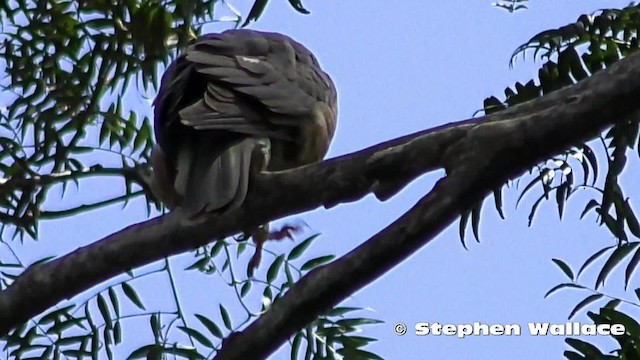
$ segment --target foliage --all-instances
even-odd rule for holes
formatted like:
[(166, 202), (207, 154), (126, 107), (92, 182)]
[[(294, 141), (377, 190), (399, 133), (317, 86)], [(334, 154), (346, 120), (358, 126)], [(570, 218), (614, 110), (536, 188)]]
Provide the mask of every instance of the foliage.
[[(167, 8), (155, 6), (153, 2), (128, 1), (123, 3), (56, 1), (35, 2), (20, 1), (4, 3), (2, 20), (3, 32), (1, 55), (9, 80), (3, 87), (3, 98), (11, 99), (1, 117), (3, 150), (0, 156), (2, 163), (2, 196), (1, 202), (3, 230), (11, 223), (21, 236), (26, 232), (35, 238), (38, 220), (59, 217), (61, 212), (49, 212), (42, 207), (48, 191), (61, 184), (63, 194), (69, 182), (92, 176), (119, 175), (125, 180), (126, 191), (120, 202), (141, 194), (132, 190), (132, 184), (139, 182), (131, 168), (140, 160), (147, 158), (152, 144), (151, 130), (148, 117), (140, 120), (133, 111), (123, 112), (124, 91), (132, 80), (146, 90), (150, 84), (155, 86), (160, 63), (166, 65), (173, 47), (186, 44), (196, 30), (190, 24), (194, 12), (209, 19), (213, 16), (213, 1), (196, 4), (173, 2)], [(84, 160), (88, 154), (113, 151), (121, 158), (122, 168), (105, 169), (102, 165), (88, 166)], [(67, 209), (61, 214), (70, 215), (85, 209)], [(146, 35), (151, 29), (159, 36), (155, 39)], [(99, 132), (98, 139), (86, 135)], [(115, 199), (109, 199), (95, 206), (107, 204)]]
[[(0, 175), (0, 216), (3, 231), (9, 224), (22, 236), (26, 233), (36, 238), (38, 220), (58, 218), (117, 202), (125, 202), (144, 193), (138, 190), (142, 182), (135, 168), (141, 160), (147, 160), (153, 142), (149, 118), (138, 119), (136, 112), (126, 109), (123, 100), (129, 93), (129, 83), (146, 91), (157, 86), (159, 72), (170, 60), (176, 49), (184, 48), (201, 30), (204, 24), (215, 21), (215, 9), (227, 3), (220, 0), (193, 1), (189, 0), (171, 0), (160, 4), (154, 0), (100, 1), (37, 1), (17, 0), (0, 3), (0, 21), (3, 31), (0, 41), (0, 62), (5, 66), (8, 80), (1, 84), (2, 98), (6, 101), (0, 114)], [(49, 190), (59, 185), (64, 193), (70, 181), (79, 186), (79, 179), (106, 175), (123, 177), (126, 194), (89, 205), (57, 211), (48, 211), (43, 205)], [(122, 167), (106, 168), (99, 164), (88, 165), (87, 161), (96, 153), (115, 156), (121, 163)], [(267, 0), (258, 0), (254, 4), (245, 23), (258, 18), (267, 4)], [(303, 13), (308, 13), (298, 0), (290, 0), (293, 7)], [(232, 20), (237, 24), (242, 20), (238, 14)]]
[[(160, 73), (175, 54), (197, 36), (207, 23), (230, 19), (237, 27), (242, 20), (238, 11), (223, 0), (126, 0), (117, 2), (98, 0), (17, 0), (0, 3), (0, 62), (8, 75), (1, 81), (0, 142), (0, 216), (2, 245), (14, 259), (0, 258), (0, 290), (5, 288), (26, 268), (13, 251), (7, 235), (37, 239), (39, 221), (69, 216), (114, 203), (126, 203), (136, 196), (146, 195), (149, 212), (154, 202), (141, 176), (153, 144), (151, 121), (147, 116), (140, 116), (124, 101), (156, 90)], [(234, 263), (244, 261), (240, 256), (250, 245), (233, 239), (222, 240), (193, 252), (196, 260), (187, 270), (224, 279), (245, 312), (243, 320), (233, 319), (233, 312), (220, 302), (218, 317), (203, 313), (193, 314), (198, 323), (188, 323), (189, 314), (181, 307), (170, 261), (166, 258), (161, 268), (143, 273), (131, 271), (90, 294), (87, 300), (61, 305), (22, 325), (0, 340), (6, 358), (23, 359), (119, 358), (117, 348), (131, 331), (125, 323), (147, 321), (151, 342), (134, 350), (128, 358), (160, 359), (170, 355), (180, 358), (210, 358), (220, 348), (222, 339), (233, 331), (237, 331), (261, 314), (305, 273), (331, 260), (332, 255), (303, 261), (302, 256), (317, 236), (312, 236), (296, 246), (287, 254), (274, 254), (264, 279), (241, 277), (234, 272)], [(379, 358), (361, 348), (375, 339), (352, 335), (355, 330), (379, 321), (360, 316), (354, 317), (360, 308), (334, 308), (291, 338), (291, 356), (332, 358), (345, 353), (363, 358)], [(46, 195), (59, 190), (63, 197), (70, 183), (79, 188), (83, 179), (107, 176), (123, 179), (124, 193), (94, 203), (52, 211)], [(147, 309), (144, 298), (134, 287), (135, 280), (159, 275), (167, 276), (174, 301), (173, 310)], [(244, 24), (257, 20), (267, 5), (268, 0), (255, 0)], [(291, 5), (300, 13), (309, 13), (298, 0), (290, 0)], [(233, 17), (217, 15), (224, 7)], [(258, 311), (253, 301), (260, 298)]]
[[(554, 200), (561, 220), (567, 201), (580, 190), (587, 189), (594, 195), (586, 203), (580, 219), (594, 211), (598, 217), (600, 226), (604, 225), (617, 240), (617, 245), (604, 247), (588, 258), (576, 273), (560, 259), (553, 260), (570, 280), (555, 287), (548, 292), (547, 296), (563, 289), (587, 290), (589, 294), (569, 313), (569, 319), (573, 318), (577, 313), (598, 300), (609, 299), (598, 314), (589, 311), (588, 315), (596, 324), (607, 323), (623, 323), (628, 331), (624, 336), (612, 336), (619, 346), (615, 356), (603, 354), (597, 347), (582, 340), (569, 338), (565, 341), (573, 349), (565, 352), (567, 359), (640, 359), (638, 323), (623, 311), (615, 308), (622, 304), (640, 307), (640, 288), (633, 288), (637, 301), (629, 301), (605, 294), (598, 290), (613, 271), (627, 260), (624, 279), (625, 289), (633, 285), (631, 279), (640, 264), (640, 225), (629, 198), (624, 195), (619, 179), (626, 165), (628, 152), (634, 148), (640, 157), (640, 146), (638, 141), (640, 121), (634, 121), (613, 126), (603, 133), (595, 143), (579, 144), (562, 154), (539, 165), (531, 171), (535, 175), (521, 192), (517, 203), (539, 183), (542, 190), (532, 205), (529, 215), (529, 227), (541, 203), (545, 200)], [(484, 110), (487, 114), (502, 110), (541, 96), (577, 82), (603, 69), (639, 49), (640, 6), (632, 4), (623, 9), (604, 9), (592, 15), (582, 15), (573, 23), (559, 28), (541, 32), (516, 49), (513, 55), (511, 65), (520, 53), (524, 58), (528, 50), (533, 50), (534, 57), (544, 61), (538, 72), (538, 78), (505, 90), (505, 100), (501, 101), (494, 97), (485, 98)], [(470, 217), (473, 232), (477, 240), (482, 201), (461, 215), (460, 233), (463, 244), (465, 231)], [(593, 287), (584, 285), (578, 281), (579, 276), (600, 258), (606, 258)], [(598, 144), (606, 157), (604, 184), (598, 184), (599, 168), (596, 153), (592, 148)], [(503, 218), (501, 188), (494, 191), (495, 205), (499, 215)], [(582, 181), (575, 181), (575, 166), (580, 165)]]
[[(156, 89), (159, 74), (175, 53), (195, 37), (206, 23), (221, 20), (216, 11), (223, 5), (237, 15), (230, 19), (238, 26), (259, 19), (269, 0), (255, 0), (243, 23), (239, 13), (223, 0), (192, 1), (188, 0), (129, 0), (110, 2), (101, 0), (53, 1), (16, 0), (0, 3), (1, 41), (0, 60), (8, 76), (0, 83), (3, 102), (0, 112), (0, 232), (4, 248), (13, 251), (6, 239), (9, 229), (13, 236), (37, 238), (39, 220), (60, 218), (145, 195), (149, 206), (154, 203), (139, 176), (153, 144), (150, 120), (127, 108), (124, 98)], [(333, 259), (330, 255), (304, 261), (301, 257), (316, 237), (312, 235), (285, 254), (273, 254), (263, 278), (242, 276), (235, 270), (246, 263), (241, 255), (252, 245), (232, 239), (222, 240), (194, 251), (194, 261), (186, 270), (224, 279), (245, 312), (240, 319), (220, 302), (217, 315), (195, 313), (196, 322), (189, 323), (179, 300), (170, 262), (167, 258), (160, 269), (138, 274), (132, 271), (92, 294), (86, 301), (60, 306), (26, 323), (1, 339), (7, 358), (115, 358), (114, 349), (125, 340), (128, 319), (148, 321), (152, 341), (135, 349), (128, 357), (158, 359), (170, 354), (180, 358), (210, 358), (220, 346), (223, 338), (245, 326), (272, 305), (305, 273)], [(565, 352), (567, 359), (639, 359), (640, 324), (618, 307), (622, 304), (638, 305), (638, 301), (629, 301), (608, 295), (599, 290), (613, 270), (625, 263), (625, 291), (640, 262), (640, 226), (630, 200), (625, 195), (618, 179), (625, 167), (629, 149), (636, 148), (640, 156), (638, 121), (614, 126), (601, 135), (598, 143), (579, 144), (531, 170), (533, 177), (523, 189), (518, 203), (539, 184), (542, 191), (530, 207), (529, 226), (543, 200), (554, 200), (561, 219), (568, 200), (582, 188), (595, 194), (586, 202), (581, 218), (592, 212), (619, 241), (592, 254), (576, 272), (560, 259), (552, 260), (570, 280), (551, 289), (546, 296), (565, 289), (578, 289), (590, 293), (568, 314), (570, 319), (597, 301), (608, 300), (597, 312), (587, 312), (594, 323), (625, 323), (628, 332), (612, 339), (620, 346), (615, 355), (604, 355), (596, 346), (577, 339), (566, 339), (571, 349)], [(538, 33), (515, 51), (512, 61), (532, 50), (534, 57), (543, 61), (537, 78), (505, 89), (505, 100), (491, 97), (484, 100), (484, 113), (496, 112), (578, 82), (638, 49), (640, 6), (632, 5), (626, 8), (602, 10), (593, 15), (583, 15), (567, 26)], [(353, 334), (357, 329), (379, 321), (353, 314), (362, 310), (340, 306), (326, 313), (291, 338), (291, 358), (380, 358), (362, 348), (376, 340)], [(63, 195), (70, 183), (80, 186), (80, 179), (108, 176), (120, 178), (125, 184), (123, 194), (91, 204), (59, 210), (47, 209), (46, 195), (57, 188)], [(167, 276), (175, 302), (172, 310), (148, 310), (131, 281), (156, 274)], [(478, 240), (482, 201), (461, 215), (460, 234), (464, 246), (468, 222)], [(25, 267), (16, 256), (12, 261), (0, 260), (0, 289), (8, 286)], [(592, 287), (579, 281), (580, 274), (602, 258), (606, 258)], [(501, 1), (493, 5), (511, 12), (526, 8), (527, 0)], [(502, 187), (494, 190), (494, 206), (503, 219)], [(106, 166), (95, 161), (95, 155), (116, 158), (120, 166)], [(598, 166), (596, 146), (602, 146), (607, 166)], [(308, 13), (299, 0), (288, 0), (296, 11)], [(259, 310), (250, 300), (252, 294), (260, 297)], [(137, 308), (135, 313), (124, 312), (123, 307)], [(575, 168), (579, 167), (583, 178), (577, 179)], [(599, 173), (604, 173), (604, 184), (598, 183)], [(640, 302), (640, 287), (633, 292)]]
[(509, 0), (505, 1), (498, 1), (498, 2), (491, 4), (496, 7), (507, 11), (511, 13), (521, 10), (525, 10), (528, 8), (526, 4), (528, 3), (528, 0)]
[[(199, 249), (194, 253), (195, 261), (186, 270), (197, 271), (206, 276), (215, 276), (223, 278), (244, 310), (244, 319), (234, 320), (229, 310), (222, 304), (218, 305), (219, 316), (215, 317), (202, 313), (194, 313), (197, 323), (189, 323), (178, 298), (169, 260), (165, 260), (163, 268), (140, 274), (130, 273), (119, 282), (101, 289), (87, 301), (54, 309), (38, 319), (20, 326), (3, 339), (7, 357), (19, 359), (35, 355), (39, 358), (79, 358), (83, 355), (96, 360), (105, 356), (110, 359), (117, 358), (114, 354), (116, 346), (122, 342), (125, 335), (125, 322), (134, 319), (146, 319), (154, 342), (139, 347), (131, 352), (129, 359), (174, 355), (185, 358), (208, 359), (219, 349), (223, 339), (233, 332), (241, 329), (265, 311), (287, 291), (304, 274), (320, 265), (330, 261), (332, 257), (323, 257), (302, 261), (302, 256), (318, 235), (314, 235), (299, 243), (286, 254), (269, 253), (273, 258), (263, 279), (257, 277), (249, 278), (238, 274), (234, 264), (248, 247), (247, 243), (234, 240), (223, 240)], [(346, 353), (376, 360), (376, 355), (361, 349), (375, 339), (350, 334), (363, 326), (381, 322), (367, 317), (349, 317), (350, 313), (361, 312), (358, 308), (338, 307), (329, 311), (296, 334), (291, 341), (291, 355), (294, 360), (300, 355), (311, 356), (333, 356)], [(141, 297), (129, 282), (159, 273), (168, 273), (175, 302), (175, 310), (147, 310)], [(261, 303), (259, 310), (252, 310), (251, 293), (260, 293)], [(139, 311), (127, 314), (123, 311), (124, 305), (134, 305)], [(189, 346), (176, 342), (175, 338), (185, 338)]]

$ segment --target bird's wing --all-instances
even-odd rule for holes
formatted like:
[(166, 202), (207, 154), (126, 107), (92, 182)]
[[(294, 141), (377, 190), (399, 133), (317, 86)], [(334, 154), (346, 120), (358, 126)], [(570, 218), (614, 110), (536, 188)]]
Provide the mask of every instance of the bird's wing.
[(253, 135), (287, 139), (290, 135), (291, 127), (303, 126), (300, 121), (309, 118), (317, 102), (329, 103), (335, 90), (330, 78), (320, 69), (316, 59), (307, 49), (293, 40), (281, 34), (259, 32), (248, 30), (232, 30), (219, 34), (209, 34), (202, 37), (185, 52), (185, 59), (195, 65), (196, 71), (207, 78), (206, 90), (203, 99), (179, 111), (182, 124), (200, 130), (225, 130)]

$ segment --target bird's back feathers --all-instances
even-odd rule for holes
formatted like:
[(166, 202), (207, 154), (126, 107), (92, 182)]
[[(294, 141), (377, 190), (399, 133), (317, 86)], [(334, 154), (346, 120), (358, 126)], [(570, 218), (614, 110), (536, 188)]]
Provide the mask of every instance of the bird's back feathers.
[(269, 168), (280, 169), (293, 167), (320, 160), (325, 155), (335, 130), (337, 96), (334, 84), (326, 73), (321, 70), (317, 60), (307, 48), (284, 35), (250, 30), (231, 30), (216, 34), (208, 34), (199, 38), (169, 66), (162, 79), (155, 105), (155, 130), (157, 141), (164, 154), (168, 176), (172, 178), (176, 192), (184, 198), (181, 206), (194, 213), (202, 211), (224, 211), (237, 207), (244, 201), (252, 168), (251, 163), (258, 160), (266, 164), (264, 149), (255, 152), (257, 144), (264, 145), (266, 139), (270, 139), (272, 164)]

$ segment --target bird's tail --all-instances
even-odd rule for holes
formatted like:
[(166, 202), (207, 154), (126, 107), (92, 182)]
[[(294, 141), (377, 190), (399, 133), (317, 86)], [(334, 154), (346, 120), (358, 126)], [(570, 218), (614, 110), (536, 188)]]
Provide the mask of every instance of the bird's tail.
[(234, 209), (240, 206), (246, 197), (251, 169), (252, 156), (255, 146), (255, 139), (249, 138), (243, 139), (220, 151), (220, 144), (216, 144), (209, 139), (203, 137), (197, 140), (195, 144), (188, 144), (179, 155), (189, 159), (178, 159), (179, 166), (176, 181), (176, 187), (180, 193), (184, 194), (183, 209), (192, 216), (202, 212), (222, 212)]

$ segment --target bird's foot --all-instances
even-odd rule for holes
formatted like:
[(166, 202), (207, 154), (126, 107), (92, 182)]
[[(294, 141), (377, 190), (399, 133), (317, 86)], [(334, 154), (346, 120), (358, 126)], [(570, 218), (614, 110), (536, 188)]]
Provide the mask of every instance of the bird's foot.
[(251, 237), (256, 247), (256, 250), (249, 263), (248, 270), (250, 277), (260, 264), (261, 259), (262, 249), (265, 242), (270, 241), (280, 241), (287, 238), (293, 240), (294, 234), (301, 232), (306, 225), (303, 221), (302, 223), (292, 224), (286, 224), (277, 230), (269, 231), (269, 224), (262, 225), (252, 232), (250, 233), (245, 232), (241, 237), (240, 241), (244, 241)]

